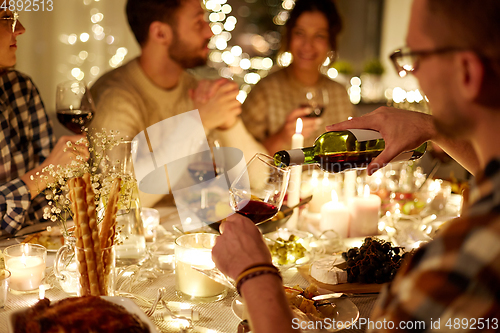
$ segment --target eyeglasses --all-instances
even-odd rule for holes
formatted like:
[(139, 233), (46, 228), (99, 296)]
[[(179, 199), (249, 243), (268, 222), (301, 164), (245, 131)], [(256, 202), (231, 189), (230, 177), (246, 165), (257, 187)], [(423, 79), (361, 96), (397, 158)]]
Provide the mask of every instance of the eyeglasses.
[(418, 68), (419, 61), (421, 57), (452, 52), (464, 51), (464, 48), (456, 47), (448, 47), (438, 48), (433, 50), (411, 51), (407, 46), (402, 48), (394, 51), (390, 56), (391, 61), (392, 61), (395, 68), (400, 77), (404, 77), (408, 74), (414, 71)]
[(4, 17), (0, 18), (2, 20), (8, 20), (12, 21), (11, 25), (12, 31), (14, 34), (16, 27), (17, 23), (19, 19), (19, 14), (17, 12), (13, 12), (12, 15), (13, 16)]

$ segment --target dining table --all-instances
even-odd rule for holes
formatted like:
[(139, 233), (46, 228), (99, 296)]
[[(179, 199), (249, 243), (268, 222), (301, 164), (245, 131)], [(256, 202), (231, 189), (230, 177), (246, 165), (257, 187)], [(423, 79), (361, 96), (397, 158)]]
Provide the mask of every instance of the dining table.
[[(142, 311), (146, 311), (152, 304), (160, 287), (166, 290), (163, 298), (170, 309), (190, 309), (199, 314), (199, 319), (193, 322), (194, 328), (188, 332), (210, 332), (237, 333), (241, 320), (233, 311), (235, 299), (240, 298), (235, 290), (229, 290), (227, 296), (221, 300), (208, 303), (192, 303), (181, 299), (176, 295), (175, 274), (175, 269), (158, 269), (151, 265), (144, 264), (144, 267), (135, 266), (128, 271), (122, 271), (121, 278), (117, 280), (117, 284), (115, 296), (127, 297), (139, 306)], [(38, 302), (39, 294), (38, 290), (32, 293), (22, 294), (9, 293), (5, 307), (0, 310), (0, 333), (8, 331), (8, 322), (12, 313), (18, 310), (32, 306)], [(53, 273), (53, 265), (55, 257), (55, 252), (49, 252), (47, 257), (44, 283), (46, 287), (45, 296), (53, 302), (72, 296), (63, 291)], [(160, 213), (160, 224), (167, 233), (171, 233), (174, 237), (179, 231), (180, 220), (175, 207), (156, 207)], [(180, 322), (164, 315), (153, 315), (151, 319), (159, 332), (181, 332)], [(349, 298), (355, 305), (359, 311), (359, 318), (368, 319), (376, 300), (377, 295)], [(298, 286), (305, 288), (310, 284), (297, 269), (294, 267), (281, 272), (284, 285)], [(17, 238), (0, 240), (0, 249), (19, 242)], [(348, 332), (365, 332), (365, 327), (351, 327)], [(155, 311), (160, 314), (164, 313), (160, 304)]]

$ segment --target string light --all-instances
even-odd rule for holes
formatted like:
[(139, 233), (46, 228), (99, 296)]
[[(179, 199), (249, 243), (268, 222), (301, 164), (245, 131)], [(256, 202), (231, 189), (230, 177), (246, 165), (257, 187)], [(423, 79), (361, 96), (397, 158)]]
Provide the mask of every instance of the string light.
[[(93, 62), (100, 61), (101, 58), (96, 56), (97, 55), (89, 50), (96, 48), (95, 43), (105, 42), (108, 46), (106, 48), (109, 53), (108, 63), (110, 67), (115, 68), (121, 65), (125, 59), (128, 53), (127, 49), (123, 47), (111, 48), (110, 46), (116, 43), (116, 37), (112, 35), (108, 35), (105, 26), (105, 16), (98, 7), (102, 4), (99, 0), (81, 0), (84, 6), (93, 6), (88, 11), (90, 15), (87, 22), (89, 22), (88, 31), (59, 35), (59, 41), (63, 44), (73, 47), (78, 46), (78, 50), (75, 50), (75, 54), (71, 55), (68, 61), (70, 66), (61, 64), (58, 68), (58, 72), (66, 72), (68, 77), (72, 77), (82, 81), (88, 75), (89, 80), (96, 79), (102, 72), (102, 68)], [(84, 68), (87, 68), (88, 72), (86, 73)]]

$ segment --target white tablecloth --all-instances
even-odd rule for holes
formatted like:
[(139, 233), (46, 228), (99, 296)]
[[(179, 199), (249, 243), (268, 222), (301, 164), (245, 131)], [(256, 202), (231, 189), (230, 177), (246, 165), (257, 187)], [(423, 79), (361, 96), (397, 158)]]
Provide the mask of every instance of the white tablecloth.
[[(237, 294), (230, 290), (228, 294), (222, 301), (199, 304), (191, 304), (192, 308), (200, 313), (200, 320), (194, 323), (198, 332), (216, 332), (233, 333), (237, 332), (237, 327), (240, 321), (232, 312), (231, 305)], [(152, 277), (147, 278), (143, 276), (140, 280), (135, 282), (129, 291), (127, 286), (121, 289), (139, 295), (142, 299), (133, 299), (143, 310), (147, 309), (151, 301), (155, 298), (158, 288), (167, 287), (167, 293), (164, 298), (171, 307), (179, 306), (180, 299), (175, 292), (175, 276), (173, 271), (164, 271), (162, 275), (158, 273), (156, 278)], [(7, 303), (4, 309), (0, 309), (0, 333), (7, 332), (7, 323), (9, 316), (13, 311), (34, 305), (38, 300), (38, 291), (32, 294), (16, 295), (9, 293)], [(70, 296), (60, 289), (58, 282), (52, 276), (52, 266), (55, 255), (50, 252), (47, 261), (46, 281), (52, 284), (52, 288), (46, 291), (45, 298), (56, 301)], [(172, 226), (180, 223), (175, 208), (161, 208), (160, 212), (162, 217), (161, 224), (168, 230), (172, 230)], [(375, 301), (375, 297), (352, 298), (360, 311), (360, 317), (367, 318)], [(283, 273), (284, 284), (307, 286), (308, 282), (293, 268)], [(153, 320), (161, 332), (179, 332), (177, 322)], [(16, 243), (16, 241), (0, 241), (0, 248)], [(362, 332), (363, 330), (352, 330), (348, 332)], [(161, 312), (161, 308), (157, 310)]]

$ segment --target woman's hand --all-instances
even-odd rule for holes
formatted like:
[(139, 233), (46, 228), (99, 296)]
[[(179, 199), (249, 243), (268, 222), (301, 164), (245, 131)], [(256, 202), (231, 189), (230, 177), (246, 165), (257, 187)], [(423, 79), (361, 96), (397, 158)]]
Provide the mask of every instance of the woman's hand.
[(311, 118), (305, 117), (311, 113), (311, 109), (307, 107), (303, 108), (299, 108), (292, 111), (287, 117), (285, 123), (281, 129), (276, 133), (267, 138), (263, 143), (266, 148), (269, 152), (274, 152), (285, 149), (283, 147), (288, 147), (291, 141), (292, 136), (296, 133), (296, 123), (298, 118), (301, 118), (303, 123), (302, 135), (306, 138), (311, 137), (316, 130), (321, 127), (322, 121), (320, 118), (311, 117)]

